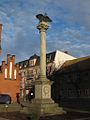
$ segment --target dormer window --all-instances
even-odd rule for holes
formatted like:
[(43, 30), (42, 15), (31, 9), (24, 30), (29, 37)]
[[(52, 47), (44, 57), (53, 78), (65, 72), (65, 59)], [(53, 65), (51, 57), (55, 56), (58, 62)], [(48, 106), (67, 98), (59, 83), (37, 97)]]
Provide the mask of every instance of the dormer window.
[(21, 69), (22, 68), (21, 64), (19, 68)]
[(23, 63), (20, 64), (20, 69), (23, 68)]
[(50, 55), (46, 57), (46, 61), (49, 62), (51, 61), (51, 55)]
[(26, 64), (23, 66), (26, 67)]
[(24, 64), (24, 67), (27, 67), (28, 66), (28, 62), (27, 60)]
[(30, 60), (29, 62), (29, 66), (34, 66), (34, 60)]

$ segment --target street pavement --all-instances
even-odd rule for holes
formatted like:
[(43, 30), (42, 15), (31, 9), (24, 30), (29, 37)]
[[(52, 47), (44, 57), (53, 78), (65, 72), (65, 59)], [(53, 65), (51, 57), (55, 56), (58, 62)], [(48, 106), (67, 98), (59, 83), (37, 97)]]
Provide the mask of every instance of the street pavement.
[(0, 120), (10, 120), (5, 118), (4, 118), (0, 117)]
[(75, 120), (90, 120), (90, 117), (86, 117), (88, 118), (82, 118), (72, 119)]

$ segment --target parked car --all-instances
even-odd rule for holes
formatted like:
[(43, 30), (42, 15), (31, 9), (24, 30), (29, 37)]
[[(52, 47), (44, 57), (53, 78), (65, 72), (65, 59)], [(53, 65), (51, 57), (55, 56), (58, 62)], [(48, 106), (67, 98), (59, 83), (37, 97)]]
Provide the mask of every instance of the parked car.
[(0, 104), (11, 104), (11, 97), (7, 94), (0, 94)]

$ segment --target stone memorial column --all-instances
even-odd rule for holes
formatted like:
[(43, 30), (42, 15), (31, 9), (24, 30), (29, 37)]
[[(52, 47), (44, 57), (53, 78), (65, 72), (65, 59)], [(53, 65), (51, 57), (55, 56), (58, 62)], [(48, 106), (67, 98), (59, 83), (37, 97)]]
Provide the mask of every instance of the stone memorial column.
[(40, 77), (46, 77), (46, 31), (48, 28), (48, 24), (45, 22), (43, 21), (39, 23), (37, 27), (38, 30), (39, 28), (40, 36)]
[(51, 86), (52, 82), (48, 79), (47, 80), (46, 73), (46, 31), (48, 28), (48, 23), (46, 22), (51, 22), (51, 19), (47, 16), (41, 15), (43, 14), (39, 14), (36, 16), (39, 20), (39, 24), (37, 26), (38, 31), (39, 29), (40, 37), (40, 78), (36, 80), (35, 81), (34, 86), (35, 84), (35, 98), (31, 101), (30, 105), (27, 104), (28, 111), (30, 108), (30, 111), (37, 110), (40, 112), (40, 115), (48, 115), (46, 114), (50, 115), (48, 114), (52, 115), (51, 114), (55, 115), (57, 114), (61, 114), (65, 113), (62, 108), (57, 105), (59, 104), (54, 103), (54, 102), (51, 97)]

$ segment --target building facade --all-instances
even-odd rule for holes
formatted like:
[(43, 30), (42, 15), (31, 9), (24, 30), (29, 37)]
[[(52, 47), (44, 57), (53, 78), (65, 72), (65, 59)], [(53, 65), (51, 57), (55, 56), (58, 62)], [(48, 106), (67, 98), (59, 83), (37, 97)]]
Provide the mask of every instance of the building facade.
[(17, 95), (20, 94), (20, 75), (18, 74), (19, 72), (19, 66), (14, 64), (15, 60), (15, 55), (10, 56), (10, 54), (8, 54), (7, 57), (7, 61), (5, 62), (6, 61), (2, 61), (2, 65), (0, 67), (0, 94), (6, 94), (10, 95), (10, 96), (12, 100), (12, 102), (16, 102), (17, 100)]
[[(69, 106), (71, 105), (75, 107), (76, 106), (81, 106), (79, 107), (83, 106), (81, 105), (82, 103), (84, 108), (87, 103), (90, 108), (90, 104), (89, 100), (90, 102), (90, 56), (87, 57), (85, 57), (72, 60), (67, 61), (63, 64), (61, 68), (56, 71), (55, 72), (51, 77), (52, 80), (54, 80), (53, 91), (53, 93), (56, 93), (52, 95), (55, 101), (59, 103), (60, 104), (61, 104), (60, 102), (62, 101), (64, 105), (65, 106)], [(89, 101), (89, 104), (88, 103)]]
[[(24, 96), (27, 96), (31, 89), (35, 89), (34, 88), (33, 82), (39, 78), (40, 74), (40, 57), (37, 55), (35, 54), (33, 55), (28, 59), (24, 61), (22, 61), (16, 64), (20, 65), (19, 66), (19, 72), (21, 75), (21, 79), (22, 77), (21, 81), (21, 85), (20, 90), (21, 90), (20, 94), (21, 92), (21, 97), (24, 98)], [(65, 52), (63, 52), (56, 50), (58, 51), (56, 51), (46, 54), (46, 74), (48, 78), (52, 73), (53, 75), (53, 71), (57, 70), (58, 69), (63, 65), (65, 61), (69, 60), (76, 59), (76, 58), (70, 55)]]

